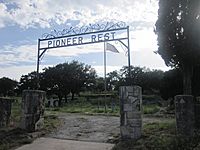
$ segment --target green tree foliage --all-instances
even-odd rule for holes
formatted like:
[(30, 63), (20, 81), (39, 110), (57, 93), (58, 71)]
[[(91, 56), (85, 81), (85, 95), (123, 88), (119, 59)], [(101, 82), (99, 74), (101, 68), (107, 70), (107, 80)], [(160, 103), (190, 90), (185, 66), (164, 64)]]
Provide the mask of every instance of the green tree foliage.
[(97, 93), (105, 91), (105, 79), (101, 77), (97, 77), (95, 80), (95, 82), (93, 88), (93, 92), (99, 92)]
[(17, 88), (18, 88), (17, 92), (19, 93), (17, 94), (21, 94), (23, 90), (30, 89), (32, 90), (37, 89), (37, 74), (34, 70), (33, 72), (29, 73), (26, 75), (22, 75), (20, 79), (20, 81)]
[(119, 85), (120, 78), (120, 74), (115, 70), (116, 71), (113, 71), (107, 74), (107, 83), (106, 81), (107, 85), (107, 90), (110, 90), (108, 91), (113, 90), (114, 90), (118, 89)]
[(122, 84), (129, 85), (141, 85), (142, 80), (144, 71), (142, 70), (145, 68), (130, 66), (131, 73), (130, 71), (131, 81), (129, 79), (128, 70), (129, 70), (128, 66), (123, 66), (121, 70), (120, 68), (121, 76), (123, 81), (121, 82), (125, 82)]
[(199, 29), (200, 21), (200, 10), (199, 12), (200, 0), (160, 0), (159, 2), (158, 19), (156, 23), (156, 27), (155, 31), (158, 36), (158, 49), (157, 53), (161, 55), (165, 62), (167, 66), (171, 66), (175, 68), (179, 68), (182, 69), (183, 75), (183, 90), (184, 94), (191, 94), (192, 90), (192, 84), (193, 69), (200, 64), (200, 50), (199, 52), (200, 46), (200, 27)]
[(46, 90), (48, 93), (55, 94), (59, 97), (59, 104), (61, 104), (61, 102), (62, 98), (69, 94), (71, 91), (72, 96), (72, 100), (74, 98), (74, 94), (79, 94), (79, 92), (85, 88), (90, 87), (93, 83), (96, 76), (96, 74), (95, 70), (88, 65), (86, 65), (77, 61), (73, 61), (69, 63), (67, 63), (59, 64), (54, 67), (49, 67), (44, 69), (44, 73), (41, 76), (41, 88)]
[(193, 95), (196, 96), (200, 96), (200, 83), (199, 85), (200, 81), (200, 67), (198, 66), (199, 67), (195, 67), (194, 70), (192, 82), (192, 87)]
[[(131, 80), (129, 80), (128, 75), (128, 68), (129, 67), (125, 66), (120, 70), (120, 75), (121, 77), (118, 84), (121, 86), (126, 85), (138, 85), (142, 87), (145, 94), (148, 94), (159, 93), (160, 86), (161, 84), (161, 80), (163, 77), (163, 71), (159, 70), (151, 70), (144, 67), (137, 67), (131, 66)], [(132, 83), (129, 83), (130, 82)]]
[(160, 70), (154, 70), (144, 69), (143, 78), (141, 84), (141, 85), (146, 91), (145, 95), (146, 94), (158, 94), (160, 93), (160, 89), (162, 82), (162, 80), (164, 76), (164, 72)]
[(9, 96), (13, 94), (15, 89), (17, 85), (17, 81), (9, 79), (10, 78), (4, 77), (2, 78), (0, 78), (0, 95), (5, 96)]
[(180, 70), (181, 69), (172, 69), (174, 70), (170, 70), (165, 72), (163, 77), (161, 81), (160, 93), (162, 98), (166, 100), (170, 98), (173, 98), (175, 95), (182, 94), (183, 90), (182, 74)]
[[(172, 98), (176, 95), (184, 93), (183, 92), (183, 81), (182, 83), (183, 78), (182, 74), (182, 70), (178, 69), (174, 69), (172, 70), (171, 70), (164, 72), (164, 75), (161, 81), (161, 88), (160, 92), (162, 97), (165, 99)], [(200, 79), (200, 67), (198, 67), (194, 68), (194, 70), (192, 83), (192, 87), (193, 95), (195, 96), (199, 96), (200, 94), (200, 83), (199, 85)]]

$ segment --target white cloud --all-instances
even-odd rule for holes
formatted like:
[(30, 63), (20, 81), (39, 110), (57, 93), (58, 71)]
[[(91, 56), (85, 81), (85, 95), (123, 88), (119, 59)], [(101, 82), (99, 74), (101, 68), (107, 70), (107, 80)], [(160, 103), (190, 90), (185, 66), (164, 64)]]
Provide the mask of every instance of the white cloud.
[(7, 45), (3, 47), (2, 46), (0, 53), (0, 65), (3, 66), (7, 66), (20, 63), (21, 61), (21, 63), (34, 62), (36, 61), (36, 57), (37, 45), (22, 45), (18, 47), (19, 46)]
[[(6, 20), (19, 25), (24, 28), (34, 27), (39, 26), (43, 28), (46, 27), (50, 27), (52, 22), (59, 24), (66, 23), (67, 19), (80, 21), (80, 25), (91, 23), (94, 23), (100, 21), (108, 21), (113, 20), (124, 21), (129, 24), (135, 22), (151, 22), (152, 26), (157, 16), (157, 2), (152, 1), (148, 0), (129, 0), (131, 1), (123, 0), (92, 0), (94, 1), (88, 0), (55, 0), (57, 1), (47, 0), (5, 0), (5, 4), (1, 3), (0, 7), (1, 9), (0, 18), (5, 18), (1, 20), (0, 27), (2, 27), (6, 24)], [(8, 9), (7, 10), (8, 5), (14, 6)]]
[(10, 16), (7, 10), (7, 8), (5, 4), (1, 3), (0, 4), (0, 28), (5, 27), (6, 26), (6, 22), (7, 24), (10, 19)]
[[(131, 64), (135, 66), (145, 66), (150, 68), (167, 70), (163, 61), (160, 56), (153, 53), (157, 48), (156, 36), (153, 32), (153, 27), (157, 18), (158, 0), (89, 0), (55, 0), (57, 1), (49, 0), (4, 0), (4, 3), (0, 2), (0, 28), (10, 25), (17, 25), (25, 29), (33, 27), (35, 28), (39, 27), (44, 28), (48, 27), (53, 28), (57, 25), (67, 24), (71, 27), (72, 22), (76, 21), (80, 27), (82, 25), (87, 25), (90, 23), (95, 23), (105, 21), (125, 21), (130, 27), (130, 36)], [(32, 71), (36, 66), (32, 64), (36, 62), (37, 45), (33, 44), (25, 44), (20, 46), (8, 45), (1, 46), (0, 57), (0, 66), (5, 66), (0, 69), (0, 76), (8, 74), (8, 77), (13, 77), (16, 75), (17, 80), (22, 74)], [(57, 58), (58, 56), (69, 57), (79, 56), (81, 54), (88, 54), (100, 52), (103, 52), (103, 43), (99, 44), (96, 44), (81, 46), (53, 49), (47, 51), (46, 55)], [(120, 45), (114, 42), (113, 43), (121, 53), (119, 54), (108, 54), (108, 66), (107, 68), (108, 72), (120, 69), (122, 66), (127, 64), (127, 57), (124, 56), (124, 51)], [(92, 61), (91, 64), (95, 64), (98, 74), (103, 74), (103, 66), (99, 66)], [(17, 67), (18, 64), (22, 65), (28, 62), (32, 66), (21, 66)]]
[(85, 54), (94, 53), (102, 52), (103, 50), (103, 44), (94, 44), (90, 45), (78, 46), (72, 47), (68, 47), (53, 49), (47, 51), (47, 55), (54, 56), (62, 56), (66, 57), (71, 56), (77, 56), (81, 54)]
[[(11, 78), (11, 79), (19, 81), (22, 75), (26, 75), (31, 72), (36, 71), (36, 65), (31, 65), (25, 66), (27, 65), (24, 65), (20, 66), (10, 66), (5, 68), (7, 69), (0, 67), (0, 78), (5, 77)], [(50, 66), (54, 66), (52, 65), (47, 65), (49, 66), (43, 65), (41, 65), (40, 68), (40, 72), (41, 72), (43, 68)]]
[[(93, 66), (91, 67), (95, 68), (96, 71), (98, 76), (104, 77), (104, 66)], [(123, 67), (121, 66), (111, 66), (107, 65), (106, 67), (106, 71), (107, 73), (117, 70), (118, 71)]]
[(130, 32), (131, 38), (131, 46), (134, 52), (135, 51), (156, 51), (157, 49), (157, 35), (155, 35), (154, 31), (153, 33), (153, 28), (145, 28), (141, 30), (138, 30)]
[(29, 73), (35, 70), (36, 70), (36, 66), (12, 66), (8, 67), (6, 69), (1, 67), (0, 68), (0, 78), (5, 77), (6, 77), (19, 81), (21, 76)]
[[(132, 65), (136, 65), (145, 66), (151, 68), (163, 68), (165, 71), (166, 69), (164, 62), (159, 55), (156, 55), (156, 54), (152, 52), (158, 49), (157, 48), (156, 36), (153, 32), (153, 28), (146, 28), (142, 30), (132, 31), (130, 33), (131, 36), (130, 41), (131, 59)], [(20, 63), (28, 63), (28, 62), (32, 64), (36, 62), (36, 59), (37, 45), (31, 45), (25, 44), (27, 45), (22, 45), (18, 47), (17, 46), (9, 45), (3, 47), (1, 52), (0, 53), (0, 64), (1, 66), (8, 65), (16, 65)], [(104, 49), (103, 43), (100, 43), (96, 44), (92, 44), (80, 46), (75, 46), (52, 49), (48, 50), (45, 54), (45, 58), (47, 56), (51, 56), (56, 58), (61, 57), (71, 57), (71, 58), (79, 56), (82, 54), (87, 54), (96, 53), (96, 55), (100, 53), (103, 53), (103, 49)], [(118, 66), (122, 66), (127, 64), (127, 58), (124, 52), (128, 50), (122, 46), (119, 43), (113, 42), (110, 43), (116, 46), (116, 47), (120, 52), (119, 54), (111, 53), (106, 54), (108, 55), (107, 62), (108, 60), (108, 65)], [(41, 62), (49, 62), (46, 58)], [(92, 62), (89, 64), (93, 64)]]

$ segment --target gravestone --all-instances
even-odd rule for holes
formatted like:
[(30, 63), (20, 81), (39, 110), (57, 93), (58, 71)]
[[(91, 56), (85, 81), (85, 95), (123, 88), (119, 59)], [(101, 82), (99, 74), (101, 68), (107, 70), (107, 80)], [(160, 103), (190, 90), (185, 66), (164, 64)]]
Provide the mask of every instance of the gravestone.
[(59, 101), (60, 100), (51, 98), (47, 100), (47, 107), (58, 107), (59, 105)]
[(194, 127), (195, 123), (194, 116), (194, 101), (193, 96), (189, 95), (178, 95), (176, 96), (175, 97), (175, 104), (176, 126), (176, 130), (178, 135), (187, 136), (193, 136), (194, 132)]
[(12, 100), (8, 98), (1, 97), (0, 100), (0, 128), (3, 127), (5, 127), (9, 125), (11, 113)]
[(44, 123), (44, 114), (45, 102), (46, 94), (44, 91), (36, 90), (24, 90), (22, 94), (22, 107), (21, 105), (22, 110), (20, 126), (21, 128), (26, 130), (29, 132), (33, 132), (37, 130), (42, 128)]
[(142, 97), (142, 91), (141, 87), (137, 86), (124, 86), (120, 87), (120, 128), (121, 138), (124, 139), (137, 139), (141, 137), (142, 129), (142, 117), (141, 113)]

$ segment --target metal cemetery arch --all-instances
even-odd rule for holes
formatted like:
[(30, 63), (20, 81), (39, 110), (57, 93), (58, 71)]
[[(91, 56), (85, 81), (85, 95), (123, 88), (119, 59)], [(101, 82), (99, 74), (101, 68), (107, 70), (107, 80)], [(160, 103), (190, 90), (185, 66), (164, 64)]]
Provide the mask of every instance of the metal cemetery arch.
[[(53, 30), (51, 33), (47, 33), (43, 34), (42, 38), (38, 40), (38, 44), (37, 65), (37, 71), (38, 87), (39, 85), (39, 65), (43, 55), (48, 49), (64, 47), (75, 46), (89, 44), (104, 42), (113, 41), (118, 41), (124, 46), (127, 48), (128, 58), (128, 69), (129, 67), (128, 74), (130, 79), (130, 53), (129, 32), (129, 26), (128, 26), (123, 22), (114, 23), (110, 22), (111, 23), (108, 22), (104, 24), (89, 24), (88, 26), (84, 26), (80, 28), (76, 27), (71, 27), (67, 29), (63, 29), (62, 31)], [(116, 33), (121, 33), (125, 31), (128, 33), (125, 35), (122, 36), (124, 37), (119, 37), (119, 34)], [(122, 41), (123, 40), (127, 40), (127, 45)]]

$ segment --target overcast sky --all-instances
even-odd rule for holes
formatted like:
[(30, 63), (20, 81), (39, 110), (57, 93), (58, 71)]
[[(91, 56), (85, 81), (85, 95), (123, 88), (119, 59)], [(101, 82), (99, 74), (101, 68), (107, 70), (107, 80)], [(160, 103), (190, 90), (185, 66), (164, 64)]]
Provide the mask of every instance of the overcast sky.
[[(36, 68), (37, 40), (42, 37), (42, 34), (49, 32), (54, 29), (61, 30), (67, 26), (80, 26), (97, 23), (115, 21), (113, 22), (124, 21), (130, 28), (130, 38), (131, 60), (131, 65), (144, 67), (145, 66), (151, 69), (157, 69), (168, 70), (160, 56), (154, 53), (157, 49), (157, 45), (156, 36), (153, 31), (154, 26), (157, 18), (157, 13), (158, 7), (157, 0), (78, 0), (0, 0), (0, 77), (5, 76), (14, 79), (19, 80), (22, 74), (26, 74), (37, 69)], [(103, 43), (96, 44), (63, 48), (48, 50), (41, 62), (41, 69), (46, 66), (51, 66), (69, 61), (76, 60), (90, 65), (96, 69), (99, 75), (103, 75)], [(110, 52), (107, 53), (107, 68), (108, 72), (114, 70), (119, 70), (122, 66), (127, 65), (127, 59), (123, 47), (118, 43), (112, 42), (120, 52), (119, 54)]]

